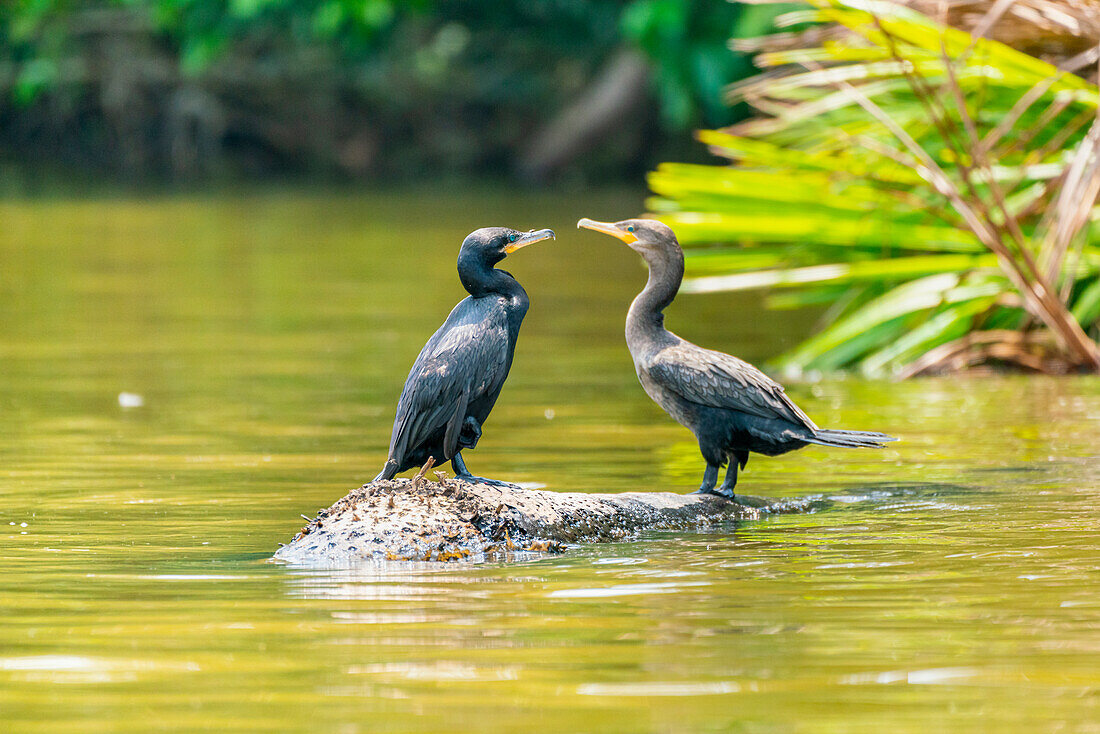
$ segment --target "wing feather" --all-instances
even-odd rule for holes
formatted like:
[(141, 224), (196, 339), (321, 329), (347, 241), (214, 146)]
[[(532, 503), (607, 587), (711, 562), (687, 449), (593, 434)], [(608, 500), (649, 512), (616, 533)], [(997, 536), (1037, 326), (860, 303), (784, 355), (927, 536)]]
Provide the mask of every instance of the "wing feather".
[(469, 392), (467, 391), (462, 393), (451, 417), (447, 424), (444, 440), (444, 449), (446, 456), (452, 456), (455, 454), (462, 426), (465, 420), (469, 396)]
[(652, 378), (661, 385), (691, 402), (711, 407), (737, 410), (766, 419), (782, 419), (816, 430), (816, 426), (802, 410), (786, 395), (784, 388), (749, 363), (727, 354), (702, 348), (687, 342), (682, 342), (678, 345), (662, 349), (646, 368)]
[(506, 312), (500, 300), (467, 298), (455, 307), (446, 321), (424, 346), (411, 369), (399, 401), (391, 441), (390, 456), (400, 463), (424, 443), (441, 439), (448, 456), (436, 458), (439, 464), (453, 456), (468, 406), (482, 396), (500, 389), (507, 375), (509, 350)]

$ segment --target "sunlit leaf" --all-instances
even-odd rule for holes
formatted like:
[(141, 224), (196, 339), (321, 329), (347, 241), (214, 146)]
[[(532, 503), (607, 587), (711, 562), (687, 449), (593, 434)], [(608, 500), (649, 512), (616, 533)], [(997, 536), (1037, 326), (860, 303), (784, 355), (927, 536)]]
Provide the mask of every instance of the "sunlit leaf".
[(1054, 222), (1081, 209), (1071, 193), (1051, 212), (1064, 185), (1085, 192), (1090, 156), (1100, 157), (1100, 144), (1086, 138), (1100, 99), (1096, 84), (1002, 43), (942, 25), (903, 4), (884, 0), (810, 0), (811, 9), (784, 16), (781, 23), (823, 22), (836, 24), (831, 32), (780, 37), (755, 43), (766, 50), (757, 60), (772, 71), (737, 84), (731, 95), (754, 106), (758, 115), (730, 129), (698, 132), (699, 139), (728, 166), (664, 164), (650, 175), (650, 210), (673, 228), (689, 253), (706, 252), (697, 260), (689, 256), (685, 292), (768, 289), (767, 304), (787, 309), (830, 302), (828, 327), (782, 358), (782, 365), (796, 370), (853, 367), (878, 375), (908, 363), (937, 346), (981, 328), (1055, 330), (1067, 361), (1100, 366), (1100, 351), (1091, 350), (1081, 328), (1100, 320), (1100, 285), (1077, 286), (1074, 303), (1039, 304), (1046, 289), (1035, 263), (1061, 262), (1055, 283), (1095, 278), (1100, 267), (1100, 210), (1081, 218), (1083, 249), (1072, 257), (1057, 256), (1071, 241)]

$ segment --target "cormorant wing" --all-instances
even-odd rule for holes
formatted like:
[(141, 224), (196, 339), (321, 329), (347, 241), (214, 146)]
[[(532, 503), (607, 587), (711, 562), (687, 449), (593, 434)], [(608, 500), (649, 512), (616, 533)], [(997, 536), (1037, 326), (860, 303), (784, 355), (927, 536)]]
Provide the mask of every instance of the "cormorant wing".
[(424, 346), (411, 369), (398, 404), (389, 456), (401, 463), (410, 451), (443, 431), (446, 457), (435, 457), (440, 464), (454, 455), (468, 405), (483, 396), (499, 391), (507, 375), (509, 349), (506, 313), (500, 300), (487, 298), (477, 299), (467, 298), (457, 305), (446, 321)]
[(689, 401), (710, 407), (736, 410), (767, 419), (783, 419), (817, 431), (817, 425), (784, 393), (784, 388), (749, 363), (727, 354), (702, 348), (683, 340), (680, 344), (662, 349), (647, 366), (647, 371), (655, 381)]

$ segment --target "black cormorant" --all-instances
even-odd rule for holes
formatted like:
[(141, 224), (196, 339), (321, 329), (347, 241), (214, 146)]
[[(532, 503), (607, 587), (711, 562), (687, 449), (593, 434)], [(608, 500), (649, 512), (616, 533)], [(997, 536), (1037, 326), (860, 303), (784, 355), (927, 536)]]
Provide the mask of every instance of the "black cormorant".
[(552, 230), (544, 229), (525, 233), (504, 227), (482, 228), (465, 237), (457, 261), (459, 278), (470, 296), (461, 301), (422, 349), (408, 376), (398, 403), (387, 462), (375, 481), (390, 479), (402, 471), (424, 465), (431, 456), (439, 466), (449, 460), (457, 478), (486, 481), (470, 474), (459, 452), (475, 447), (481, 435), (482, 426), (493, 407), (510, 370), (521, 323), (530, 305), (526, 291), (510, 273), (493, 267), (511, 253), (533, 243), (555, 238)]
[[(626, 320), (626, 338), (639, 378), (647, 394), (667, 412), (695, 434), (707, 466), (699, 492), (733, 498), (739, 468), (746, 466), (750, 451), (774, 457), (812, 443), (829, 446), (882, 448), (882, 442), (897, 440), (883, 433), (819, 429), (788, 397), (781, 386), (748, 363), (727, 354), (698, 347), (665, 329), (663, 311), (671, 304), (681, 284), (684, 271), (684, 255), (671, 228), (655, 220), (633, 219), (608, 224), (581, 218), (577, 225), (616, 237), (640, 254), (649, 266), (648, 283), (631, 305)], [(716, 488), (719, 468), (729, 462), (723, 485)]]

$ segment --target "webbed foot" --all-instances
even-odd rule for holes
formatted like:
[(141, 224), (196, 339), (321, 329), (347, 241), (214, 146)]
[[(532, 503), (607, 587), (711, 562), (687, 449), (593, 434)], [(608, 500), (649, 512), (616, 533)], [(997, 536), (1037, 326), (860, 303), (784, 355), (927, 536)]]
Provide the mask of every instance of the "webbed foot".
[(516, 486), (507, 482), (476, 476), (471, 473), (466, 466), (460, 452), (454, 455), (451, 460), (452, 466), (455, 472), (455, 478), (464, 481), (474, 483), (486, 483), (494, 486), (507, 487)]
[(736, 496), (732, 489), (727, 488), (723, 485), (722, 487), (712, 488), (708, 490), (700, 489), (690, 494), (707, 494), (722, 497), (732, 501), (736, 501)]
[(468, 473), (466, 474), (456, 474), (453, 478), (472, 483), (479, 483), (488, 484), (493, 486), (506, 487), (515, 487), (515, 484), (504, 481), (477, 476)]
[(708, 494), (723, 497), (730, 500), (735, 500), (734, 488), (737, 480), (737, 461), (731, 461), (728, 468), (724, 482), (720, 487), (716, 487), (719, 466), (713, 465), (708, 465), (704, 477), (702, 485), (693, 494)]

